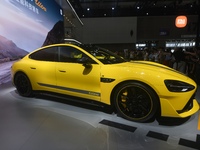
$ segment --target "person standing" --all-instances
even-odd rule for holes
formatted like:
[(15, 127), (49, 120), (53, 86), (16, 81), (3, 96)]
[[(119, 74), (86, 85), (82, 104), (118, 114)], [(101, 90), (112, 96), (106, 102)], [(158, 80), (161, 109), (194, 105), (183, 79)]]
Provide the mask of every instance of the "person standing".
[(181, 49), (183, 48), (176, 48), (173, 54), (173, 55), (175, 59), (175, 61), (173, 65), (173, 68), (183, 73), (185, 73), (186, 62), (185, 61), (185, 54), (183, 50)]

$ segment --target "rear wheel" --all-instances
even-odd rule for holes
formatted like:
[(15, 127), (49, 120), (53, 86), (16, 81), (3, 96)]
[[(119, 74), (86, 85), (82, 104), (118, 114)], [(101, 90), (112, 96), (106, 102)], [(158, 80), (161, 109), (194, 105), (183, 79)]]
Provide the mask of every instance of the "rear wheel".
[(18, 92), (21, 96), (29, 97), (32, 96), (32, 88), (29, 78), (23, 73), (17, 73), (14, 80), (15, 85)]
[(117, 88), (114, 93), (114, 101), (115, 107), (119, 115), (124, 118), (132, 121), (141, 122), (145, 122), (153, 118), (155, 115), (157, 111), (159, 105), (158, 98), (154, 91), (149, 87), (144, 84), (137, 82), (132, 81), (132, 82), (123, 83), (123, 84), (118, 87)]

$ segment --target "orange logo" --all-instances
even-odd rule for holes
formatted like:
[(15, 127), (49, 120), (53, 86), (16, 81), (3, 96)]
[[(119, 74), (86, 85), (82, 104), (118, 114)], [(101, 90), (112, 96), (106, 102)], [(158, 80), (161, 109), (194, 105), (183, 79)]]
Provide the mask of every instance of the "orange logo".
[(175, 21), (175, 24), (177, 28), (184, 28), (187, 24), (187, 17), (185, 16), (178, 16)]

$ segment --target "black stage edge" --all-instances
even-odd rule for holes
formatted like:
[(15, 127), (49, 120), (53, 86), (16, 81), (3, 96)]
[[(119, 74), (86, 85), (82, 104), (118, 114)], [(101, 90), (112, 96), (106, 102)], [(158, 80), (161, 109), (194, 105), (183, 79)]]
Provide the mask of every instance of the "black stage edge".
[(126, 125), (111, 121), (107, 120), (102, 120), (102, 121), (98, 123), (102, 124), (113, 127), (127, 131), (134, 132), (136, 132), (134, 131), (138, 128), (135, 127)]
[(149, 137), (161, 140), (166, 141), (168, 140), (169, 135), (164, 134), (152, 131), (149, 131), (146, 136)]
[(193, 141), (188, 140), (181, 138), (179, 141), (179, 145), (180, 145), (192, 148), (199, 150), (200, 150), (200, 135), (197, 135), (196, 141), (195, 142)]

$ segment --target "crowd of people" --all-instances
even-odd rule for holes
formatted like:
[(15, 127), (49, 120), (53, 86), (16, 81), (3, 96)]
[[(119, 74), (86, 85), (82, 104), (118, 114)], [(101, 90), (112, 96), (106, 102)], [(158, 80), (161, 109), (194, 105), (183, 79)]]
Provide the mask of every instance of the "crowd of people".
[(154, 48), (151, 49), (145, 48), (142, 50), (133, 50), (131, 51), (127, 50), (123, 52), (125, 53), (119, 53), (118, 51), (118, 55), (122, 55), (125, 59), (130, 60), (142, 60), (151, 61), (163, 64), (170, 67), (175, 69), (187, 75), (196, 81), (199, 86), (200, 84), (200, 48), (196, 48), (184, 49), (179, 47), (174, 49)]

